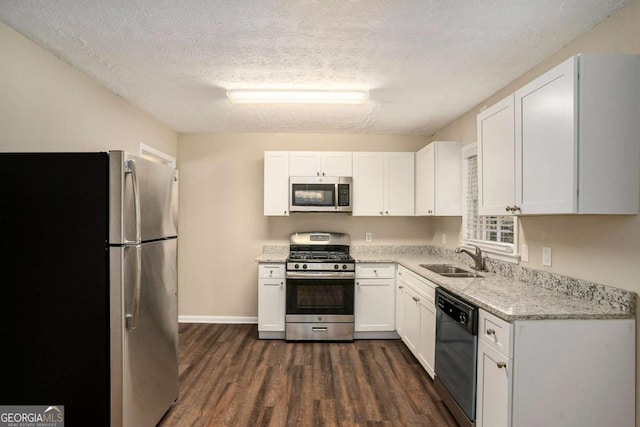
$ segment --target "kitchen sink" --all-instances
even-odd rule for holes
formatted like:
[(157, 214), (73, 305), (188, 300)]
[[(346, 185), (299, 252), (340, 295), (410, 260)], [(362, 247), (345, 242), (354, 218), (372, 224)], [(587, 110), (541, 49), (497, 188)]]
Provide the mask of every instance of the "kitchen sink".
[(420, 264), (420, 266), (433, 272), (446, 277), (471, 278), (475, 278), (484, 277), (476, 273), (454, 266), (446, 264)]

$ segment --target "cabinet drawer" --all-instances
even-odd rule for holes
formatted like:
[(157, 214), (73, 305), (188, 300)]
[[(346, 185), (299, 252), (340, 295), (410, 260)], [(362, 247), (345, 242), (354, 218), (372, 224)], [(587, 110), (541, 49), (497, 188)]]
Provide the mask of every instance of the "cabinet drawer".
[(276, 263), (274, 264), (259, 264), (259, 278), (285, 278), (285, 264)]
[(508, 357), (512, 357), (511, 344), (511, 324), (481, 309), (479, 311), (479, 319), (478, 334), (478, 338)]
[(356, 278), (395, 278), (395, 264), (356, 264)]
[(413, 272), (403, 267), (399, 267), (399, 274), (400, 280), (404, 282), (406, 285), (410, 286), (417, 292), (421, 294), (425, 297), (429, 299), (433, 302), (435, 301), (435, 287), (437, 286)]

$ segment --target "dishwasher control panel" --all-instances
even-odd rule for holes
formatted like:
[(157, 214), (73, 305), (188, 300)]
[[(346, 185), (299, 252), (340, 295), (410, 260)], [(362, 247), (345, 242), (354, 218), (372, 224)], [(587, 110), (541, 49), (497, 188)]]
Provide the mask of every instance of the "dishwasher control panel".
[(441, 311), (452, 320), (473, 334), (477, 336), (477, 326), (478, 308), (457, 296), (445, 291), (440, 288), (436, 288), (436, 302), (437, 310)]

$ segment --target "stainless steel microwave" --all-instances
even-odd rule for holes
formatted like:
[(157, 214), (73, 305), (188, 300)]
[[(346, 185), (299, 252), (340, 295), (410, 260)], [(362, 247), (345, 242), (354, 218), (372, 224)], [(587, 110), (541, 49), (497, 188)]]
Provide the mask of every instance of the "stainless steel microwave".
[(352, 177), (314, 177), (290, 177), (290, 212), (352, 212)]

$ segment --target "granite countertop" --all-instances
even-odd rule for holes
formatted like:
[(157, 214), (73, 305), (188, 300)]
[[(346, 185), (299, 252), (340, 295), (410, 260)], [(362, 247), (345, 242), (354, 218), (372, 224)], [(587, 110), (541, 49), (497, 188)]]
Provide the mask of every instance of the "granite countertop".
[[(357, 263), (398, 263), (422, 277), (476, 305), (485, 310), (509, 322), (520, 320), (565, 319), (635, 319), (635, 294), (595, 284), (579, 284), (582, 297), (568, 294), (553, 289), (549, 289), (538, 283), (527, 283), (516, 278), (487, 272), (481, 272), (482, 278), (459, 278), (445, 277), (421, 267), (420, 264), (449, 264), (470, 270), (469, 266), (455, 260), (424, 251), (400, 250), (380, 253), (360, 253), (351, 251)], [(285, 262), (288, 255), (288, 247), (269, 247), (261, 256), (256, 258), (256, 262)], [(602, 287), (607, 292), (613, 291), (614, 295), (613, 300), (604, 301), (600, 295)], [(622, 304), (615, 304), (615, 291), (620, 291)], [(631, 304), (625, 299), (631, 298)]]
[(397, 263), (438, 285), (454, 293), (485, 310), (507, 321), (553, 319), (618, 319), (635, 318), (633, 314), (596, 302), (572, 296), (514, 279), (487, 272), (481, 272), (482, 278), (455, 278), (445, 277), (421, 267), (420, 264), (449, 264), (470, 270), (469, 266), (454, 262), (446, 258), (423, 255), (416, 255), (368, 254), (353, 256), (359, 263), (392, 262)]

